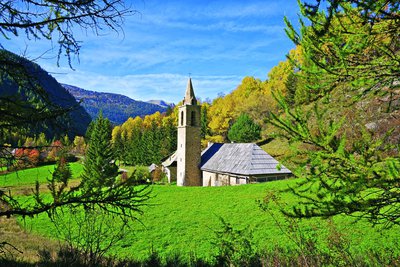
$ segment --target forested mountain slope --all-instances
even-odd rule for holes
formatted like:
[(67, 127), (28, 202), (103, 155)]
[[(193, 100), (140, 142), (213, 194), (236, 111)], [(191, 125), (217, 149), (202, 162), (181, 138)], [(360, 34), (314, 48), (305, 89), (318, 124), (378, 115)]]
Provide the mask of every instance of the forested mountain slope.
[(118, 125), (123, 123), (130, 117), (143, 116), (155, 113), (156, 111), (162, 112), (166, 111), (166, 107), (160, 105), (134, 100), (126, 96), (120, 94), (96, 92), (87, 90), (71, 85), (63, 84), (64, 88), (68, 90), (78, 101), (82, 100), (82, 105), (90, 115), (92, 118), (96, 118), (100, 110), (102, 110), (104, 117), (108, 118), (112, 123)]
[[(10, 117), (6, 119), (7, 113), (3, 114), (2, 121), (8, 121), (9, 129), (9, 133), (12, 133), (14, 127), (22, 128), (26, 126), (25, 130), (27, 135), (34, 135), (43, 132), (50, 138), (62, 136), (68, 134), (70, 138), (76, 135), (84, 135), (87, 127), (91, 120), (90, 116), (79, 104), (71, 94), (65, 89), (46, 71), (36, 64), (24, 58), (5, 50), (0, 50), (1, 58), (10, 62), (14, 62), (18, 69), (11, 71), (7, 68), (0, 68), (0, 93), (1, 105), (5, 112), (12, 110), (15, 111), (19, 110), (20, 114), (27, 114), (29, 118), (27, 125), (22, 121), (17, 122), (17, 118)], [(40, 113), (48, 112), (55, 114), (59, 112), (60, 116), (56, 116), (43, 120), (38, 120), (36, 124), (35, 118), (40, 116)], [(34, 106), (29, 106), (36, 101)], [(41, 109), (41, 112), (36, 111)], [(8, 138), (4, 135), (3, 138)]]

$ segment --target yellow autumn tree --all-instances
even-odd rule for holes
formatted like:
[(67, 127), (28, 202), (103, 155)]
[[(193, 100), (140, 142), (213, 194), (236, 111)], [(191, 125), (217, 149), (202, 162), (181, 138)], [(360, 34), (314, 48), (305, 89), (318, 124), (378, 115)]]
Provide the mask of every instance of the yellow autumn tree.
[(209, 127), (211, 132), (211, 136), (207, 138), (210, 141), (219, 142), (223, 142), (227, 141), (227, 133), (229, 129), (235, 121), (242, 113), (246, 113), (255, 121), (259, 124), (264, 126), (265, 131), (265, 125), (263, 121), (263, 117), (259, 114), (267, 114), (276, 108), (270, 91), (268, 88), (268, 81), (262, 81), (253, 77), (245, 77), (237, 88), (229, 94), (224, 97), (220, 97), (214, 100), (211, 107), (209, 109)]

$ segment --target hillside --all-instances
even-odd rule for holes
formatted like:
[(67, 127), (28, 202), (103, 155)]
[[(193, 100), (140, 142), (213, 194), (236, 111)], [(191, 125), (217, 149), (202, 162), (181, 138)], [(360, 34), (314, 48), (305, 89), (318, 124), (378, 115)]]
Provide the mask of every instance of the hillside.
[[(89, 115), (77, 102), (74, 97), (51, 76), (47, 71), (43, 69), (37, 64), (17, 55), (5, 50), (0, 50), (1, 58), (6, 61), (22, 67), (13, 73), (19, 73), (18, 76), (12, 76), (13, 72), (6, 69), (0, 69), (1, 80), (0, 85), (0, 95), (2, 102), (0, 104), (5, 107), (14, 110), (22, 108), (21, 112), (26, 112), (30, 122), (26, 129), (29, 135), (34, 135), (43, 131), (49, 138), (66, 135), (66, 133), (71, 137), (78, 135), (84, 135), (87, 127), (91, 120)], [(68, 113), (53, 119), (46, 119), (36, 123), (32, 123), (32, 115), (40, 116), (39, 112), (42, 105), (44, 110), (55, 111), (62, 109), (72, 109)], [(18, 104), (18, 101), (27, 102), (20, 106), (16, 105), (12, 107), (8, 106), (8, 99)], [(1, 119), (6, 119), (7, 113), (1, 114), (5, 117)], [(13, 122), (16, 118), (10, 118)]]
[(104, 117), (108, 118), (112, 123), (118, 125), (123, 123), (130, 117), (143, 116), (155, 113), (156, 111), (165, 112), (167, 108), (164, 101), (157, 102), (157, 104), (134, 100), (126, 96), (120, 94), (96, 92), (83, 89), (72, 85), (62, 84), (64, 88), (70, 92), (75, 98), (78, 101), (82, 100), (82, 105), (92, 118), (96, 118), (100, 110), (102, 110)]

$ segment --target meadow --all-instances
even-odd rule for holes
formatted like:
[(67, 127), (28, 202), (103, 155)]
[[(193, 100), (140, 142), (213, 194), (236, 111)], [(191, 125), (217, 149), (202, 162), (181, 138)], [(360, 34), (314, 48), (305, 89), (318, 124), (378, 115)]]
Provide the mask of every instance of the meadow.
[[(376, 253), (382, 257), (398, 257), (400, 251), (397, 240), (400, 240), (400, 232), (396, 229), (382, 230), (378, 227), (373, 227), (365, 221), (360, 221), (344, 216), (337, 216), (330, 220), (318, 218), (298, 220), (291, 220), (284, 217), (277, 206), (271, 205), (269, 212), (263, 211), (258, 205), (270, 191), (277, 192), (282, 200), (289, 203), (296, 201), (295, 197), (287, 192), (279, 192), (296, 183), (295, 179), (256, 184), (226, 187), (179, 187), (172, 185), (154, 185), (150, 186), (152, 197), (147, 206), (143, 208), (143, 214), (138, 217), (140, 221), (133, 221), (129, 223), (130, 229), (124, 234), (124, 238), (109, 251), (109, 255), (113, 255), (121, 259), (145, 260), (154, 252), (164, 258), (178, 255), (185, 258), (194, 257), (207, 262), (213, 262), (220, 248), (216, 233), (225, 227), (220, 218), (237, 230), (242, 230), (243, 237), (251, 241), (252, 247), (259, 252), (276, 250), (278, 248), (283, 251), (295, 251), (300, 249), (302, 238), (308, 242), (312, 241), (319, 251), (326, 251), (331, 250), (329, 240), (339, 238), (342, 248), (348, 250), (353, 254), (362, 257)], [(64, 235), (58, 231), (46, 215), (41, 215), (34, 218), (26, 218), (19, 221), (28, 230), (52, 239), (61, 239)], [(69, 222), (63, 225), (69, 227), (72, 231), (79, 230), (78, 220), (70, 219), (77, 215), (64, 212), (64, 220)], [(119, 228), (117, 220), (113, 225), (116, 232)]]
[[(15, 188), (22, 186), (27, 186), (34, 185), (37, 181), (42, 184), (47, 182), (47, 179), (51, 178), (51, 176), (55, 169), (55, 165), (46, 165), (34, 168), (30, 168), (9, 173), (0, 176), (0, 187)], [(78, 162), (74, 162), (69, 164), (71, 169), (73, 179), (77, 180), (79, 176), (83, 169), (83, 165)]]

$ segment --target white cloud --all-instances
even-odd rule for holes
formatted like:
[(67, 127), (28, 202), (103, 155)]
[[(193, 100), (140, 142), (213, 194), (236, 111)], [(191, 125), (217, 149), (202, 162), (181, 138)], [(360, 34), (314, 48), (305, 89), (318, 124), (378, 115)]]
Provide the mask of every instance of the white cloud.
[[(188, 72), (192, 72), (196, 94), (203, 99), (216, 97), (219, 92), (227, 93), (234, 89), (247, 74), (265, 78), (269, 68), (284, 59), (291, 42), (284, 36), (282, 19), (283, 11), (293, 15), (297, 9), (295, 1), (189, 1), (165, 1), (147, 0), (143, 2), (134, 2), (141, 14), (126, 18), (123, 34), (108, 33), (104, 36), (94, 36), (84, 31), (77, 31), (77, 39), (83, 40), (80, 58), (80, 63), (74, 61), (73, 66), (77, 71), (71, 71), (64, 59), (62, 63), (63, 68), (56, 68), (56, 58), (37, 61), (61, 82), (81, 87), (90, 90), (119, 93), (140, 100), (161, 99), (174, 102), (181, 101), (186, 85)], [(49, 47), (49, 43), (44, 40), (30, 44), (31, 57), (38, 56)], [(57, 48), (54, 52), (45, 56), (50, 57), (57, 53)], [(20, 49), (24, 49), (24, 43), (19, 42)]]
[[(60, 82), (80, 87), (84, 89), (102, 92), (110, 92), (125, 95), (133, 99), (142, 101), (160, 99), (170, 102), (177, 103), (183, 98), (186, 88), (188, 76), (180, 74), (167, 73), (155, 74), (128, 75), (122, 76), (109, 76), (92, 73), (87, 73), (76, 71), (70, 71), (63, 74), (59, 72), (52, 75)], [(208, 98), (213, 99), (220, 93), (228, 93), (238, 86), (242, 78), (234, 75), (226, 75), (224, 76), (193, 76), (192, 80), (195, 91), (197, 97), (204, 99)]]
[(235, 18), (252, 17), (250, 18), (259, 17), (263, 18), (267, 17), (276, 16), (278, 11), (281, 10), (281, 5), (280, 1), (262, 1), (249, 3), (248, 1), (241, 1), (236, 3), (232, 3), (229, 1), (224, 1), (224, 4), (219, 6), (217, 5), (211, 5), (206, 11), (203, 15), (216, 18)]
[[(154, 22), (155, 18), (154, 13), (156, 13), (159, 18), (163, 16), (171, 18), (178, 18), (188, 20), (220, 19), (241, 18), (269, 18), (273, 16), (281, 16), (281, 10), (285, 7), (296, 5), (296, 1), (287, 1), (289, 0), (279, 1), (215, 1), (211, 2), (201, 1), (196, 4), (189, 1), (177, 1), (173, 3), (169, 2), (147, 1), (148, 5), (141, 7), (139, 5), (138, 9), (141, 14), (140, 19), (147, 20), (151, 18)], [(152, 10), (156, 10), (156, 12), (149, 12)]]
[(190, 21), (173, 19), (166, 17), (151, 17), (146, 23), (164, 27), (169, 28), (183, 29), (187, 31), (217, 31), (240, 32), (257, 32), (263, 34), (274, 34), (282, 32), (284, 28), (284, 24), (283, 21), (276, 24), (264, 25), (254, 22), (252, 23), (248, 22), (244, 22), (231, 19), (230, 20), (212, 21), (192, 22)]

